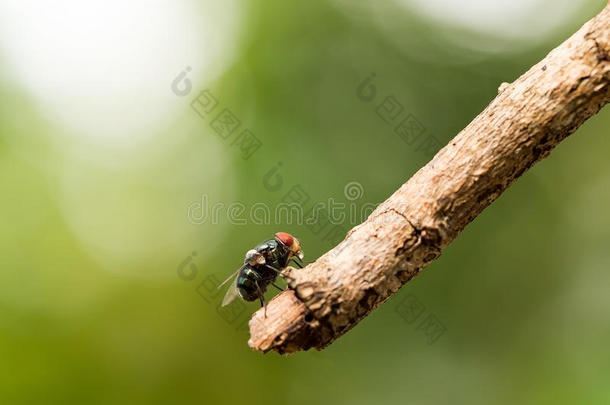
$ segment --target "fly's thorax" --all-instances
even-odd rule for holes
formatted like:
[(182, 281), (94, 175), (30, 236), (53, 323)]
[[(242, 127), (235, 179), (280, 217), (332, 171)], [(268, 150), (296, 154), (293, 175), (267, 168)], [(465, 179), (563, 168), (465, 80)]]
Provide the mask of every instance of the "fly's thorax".
[(286, 246), (274, 239), (270, 239), (262, 243), (254, 248), (263, 255), (267, 264), (279, 270), (285, 268), (289, 259), (289, 250)]

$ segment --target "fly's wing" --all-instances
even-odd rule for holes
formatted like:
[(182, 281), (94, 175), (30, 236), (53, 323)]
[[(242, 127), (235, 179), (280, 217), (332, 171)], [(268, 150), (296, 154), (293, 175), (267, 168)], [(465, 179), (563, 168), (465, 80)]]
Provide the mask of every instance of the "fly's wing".
[(223, 299), (221, 306), (223, 307), (229, 304), (239, 295), (238, 292), (236, 284), (232, 284), (229, 288)]
[(218, 286), (217, 289), (219, 289), (221, 288), (228, 282), (232, 279), (236, 277), (242, 269), (246, 267), (246, 264), (244, 264), (233, 273)]
[[(237, 289), (235, 284), (232, 284), (225, 295), (222, 302), (222, 306), (225, 306), (232, 302), (238, 295)], [(219, 289), (223, 286), (230, 281), (234, 280), (243, 268), (245, 268), (246, 264), (244, 264), (233, 273), (216, 288)]]

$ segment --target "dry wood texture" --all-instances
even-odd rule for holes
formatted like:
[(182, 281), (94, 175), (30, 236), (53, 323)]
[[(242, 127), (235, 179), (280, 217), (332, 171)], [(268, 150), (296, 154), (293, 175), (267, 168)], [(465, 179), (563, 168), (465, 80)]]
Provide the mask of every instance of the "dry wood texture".
[(555, 146), (573, 132), (587, 119), (599, 111), (610, 100), (610, 4), (603, 11), (514, 82), (500, 87), (498, 96), (464, 129), (427, 164), (373, 212), (365, 222), (351, 230), (340, 244), (304, 269), (290, 272), (290, 288), (269, 302), (266, 319), (261, 308), (250, 320), (250, 347), (265, 352), (270, 350), (285, 353), (312, 348), (322, 349), (353, 327), (373, 309), (382, 303), (438, 256), (441, 252), (474, 218), (532, 165), (549, 154)]

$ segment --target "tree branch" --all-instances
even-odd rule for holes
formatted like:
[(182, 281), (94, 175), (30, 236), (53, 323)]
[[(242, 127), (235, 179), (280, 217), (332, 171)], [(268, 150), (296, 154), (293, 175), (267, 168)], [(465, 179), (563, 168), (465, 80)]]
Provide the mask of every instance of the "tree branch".
[(373, 309), (382, 303), (438, 256), (445, 247), (479, 214), (532, 165), (548, 155), (555, 146), (573, 132), (587, 119), (599, 111), (610, 100), (610, 5), (513, 83), (500, 86), (499, 95), (464, 129), (425, 166), (373, 212), (365, 222), (352, 229), (340, 244), (304, 269), (291, 271), (290, 288), (268, 303), (266, 319), (261, 308), (250, 320), (250, 346), (255, 350), (288, 353), (313, 347), (322, 349), (353, 327)]

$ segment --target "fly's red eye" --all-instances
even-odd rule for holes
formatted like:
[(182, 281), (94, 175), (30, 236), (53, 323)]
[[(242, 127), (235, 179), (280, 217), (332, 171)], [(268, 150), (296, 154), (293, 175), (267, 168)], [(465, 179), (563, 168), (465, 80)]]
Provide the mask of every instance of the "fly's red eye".
[(283, 243), (283, 244), (289, 247), (293, 245), (294, 239), (290, 234), (282, 232), (279, 232), (274, 235)]

